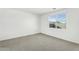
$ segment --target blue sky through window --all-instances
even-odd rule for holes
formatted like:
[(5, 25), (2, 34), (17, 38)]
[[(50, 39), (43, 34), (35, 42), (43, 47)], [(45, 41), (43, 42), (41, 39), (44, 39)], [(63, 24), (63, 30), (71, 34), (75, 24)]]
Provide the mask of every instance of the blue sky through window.
[(58, 13), (60, 14), (56, 14), (48, 17), (48, 21), (53, 22), (54, 22), (58, 21), (62, 23), (66, 23), (66, 14), (64, 13)]

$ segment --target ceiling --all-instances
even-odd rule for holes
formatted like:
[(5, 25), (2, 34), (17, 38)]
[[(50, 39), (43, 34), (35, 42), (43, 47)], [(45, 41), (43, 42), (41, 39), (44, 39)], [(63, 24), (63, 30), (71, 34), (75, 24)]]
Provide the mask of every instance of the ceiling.
[(56, 11), (61, 9), (63, 8), (16, 8), (16, 9), (21, 11), (28, 12), (36, 14), (43, 14)]

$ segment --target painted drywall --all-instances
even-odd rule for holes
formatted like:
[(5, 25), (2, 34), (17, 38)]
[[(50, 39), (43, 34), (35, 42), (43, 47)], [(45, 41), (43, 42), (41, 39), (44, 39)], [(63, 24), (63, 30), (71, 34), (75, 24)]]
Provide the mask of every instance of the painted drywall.
[[(77, 43), (79, 43), (79, 9), (71, 8), (70, 9), (66, 9), (62, 10), (51, 13), (45, 14), (41, 16), (41, 32), (45, 34), (53, 36), (59, 38), (70, 41)], [(48, 16), (50, 15), (54, 15), (54, 14), (63, 12), (65, 10), (66, 12), (67, 18), (65, 19), (67, 19), (66, 23), (67, 21), (66, 28), (67, 29), (57, 29), (51, 28), (53, 29), (49, 28)]]
[(13, 9), (2, 9), (1, 7), (0, 12), (0, 40), (4, 40), (17, 37), (29, 35), (36, 33), (40, 32), (39, 31), (39, 17), (36, 15), (30, 13), (17, 10)]

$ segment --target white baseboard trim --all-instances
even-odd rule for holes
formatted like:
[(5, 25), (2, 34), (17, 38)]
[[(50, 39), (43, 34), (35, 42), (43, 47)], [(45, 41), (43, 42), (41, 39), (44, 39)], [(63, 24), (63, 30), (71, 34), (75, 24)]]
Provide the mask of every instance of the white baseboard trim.
[(0, 37), (0, 41), (6, 40), (10, 40), (11, 39), (20, 37), (27, 36), (39, 33), (37, 32), (35, 33), (27, 34), (19, 35), (15, 36), (17, 35), (10, 36), (6, 36)]
[(79, 44), (79, 42), (73, 40), (73, 41), (69, 39), (65, 39), (61, 38), (51, 35), (50, 35), (46, 33), (41, 33), (49, 36), (50, 36), (61, 39), (62, 40), (64, 40), (75, 44)]

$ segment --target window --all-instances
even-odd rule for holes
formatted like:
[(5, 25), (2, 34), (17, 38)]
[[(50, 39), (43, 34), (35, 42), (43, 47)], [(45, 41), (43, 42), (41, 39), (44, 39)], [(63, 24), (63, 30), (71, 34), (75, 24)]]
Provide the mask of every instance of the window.
[(54, 28), (61, 29), (65, 29), (66, 27), (66, 13), (64, 12), (60, 13), (56, 13), (58, 14), (48, 16), (49, 26), (49, 28)]

